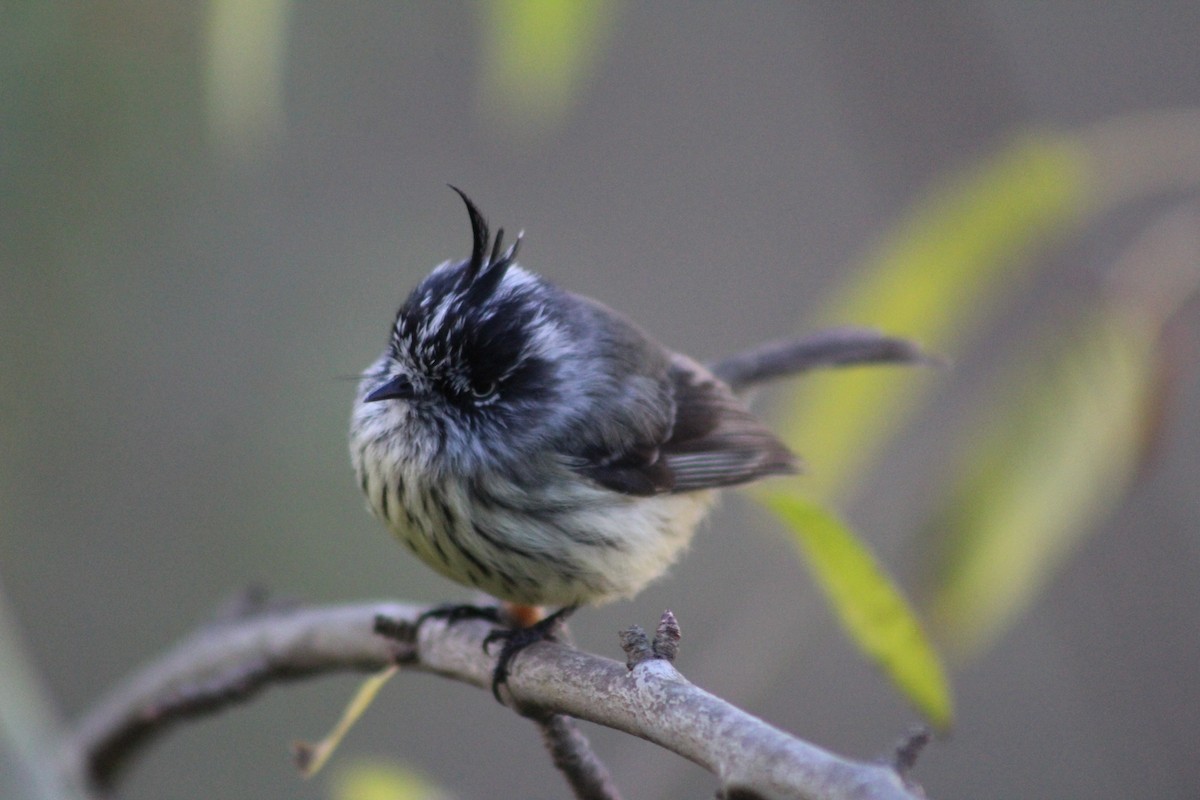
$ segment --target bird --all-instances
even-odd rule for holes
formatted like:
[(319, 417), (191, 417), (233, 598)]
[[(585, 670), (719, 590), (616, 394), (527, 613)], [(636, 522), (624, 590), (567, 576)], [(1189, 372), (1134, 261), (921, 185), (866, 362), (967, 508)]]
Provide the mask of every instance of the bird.
[(503, 601), (505, 614), (492, 607), (448, 606), (433, 612), (453, 621), (470, 615), (518, 623), (494, 630), (484, 645), (504, 640), (492, 682), (497, 699), (513, 656), (531, 642), (554, 636), (555, 625), (577, 608), (634, 596), (678, 560), (720, 489), (799, 471), (801, 461), (748, 407), (739, 393), (764, 381), (820, 366), (919, 360), (920, 352), (912, 343), (854, 327), (767, 344), (708, 366), (664, 346), (627, 317), (599, 302), (561, 288), (517, 263), (523, 232), (505, 249), (503, 228), (492, 240), (485, 217), (462, 190), (451, 186), (464, 202), (473, 232), (469, 258), (442, 262), (414, 287), (397, 312), (383, 352), (361, 375), (353, 405), (349, 435), (351, 462), (369, 508), (416, 557), (445, 577)]

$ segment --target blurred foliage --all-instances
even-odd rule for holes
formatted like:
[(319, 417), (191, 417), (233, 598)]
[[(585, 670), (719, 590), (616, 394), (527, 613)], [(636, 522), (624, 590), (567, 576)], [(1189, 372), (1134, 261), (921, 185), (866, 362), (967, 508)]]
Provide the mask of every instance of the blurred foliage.
[(929, 722), (941, 731), (950, 728), (953, 715), (950, 689), (938, 657), (908, 603), (868, 550), (841, 521), (815, 503), (797, 497), (776, 493), (766, 497), (767, 504), (791, 529), (817, 582), (829, 598), (843, 625), (864, 652), (877, 663)]
[(497, 0), (477, 6), (479, 12), (485, 15), (482, 69), (480, 73), (481, 99), (485, 110), (515, 133), (540, 130), (560, 124), (580, 96), (582, 84), (594, 74), (615, 27), (618, 5), (617, 0)]
[(207, 20), (205, 70), (207, 97), (207, 117), (213, 142), (225, 150), (246, 155), (282, 134), (284, 123), (283, 87), (286, 63), (286, 34), (290, 3), (286, 0), (209, 0)]
[(1082, 534), (1120, 500), (1135, 466), (1152, 370), (1152, 339), (1147, 327), (1119, 314), (1092, 315), (1068, 335), (1050, 334), (1044, 337), (1061, 345), (1047, 364), (1020, 364), (1013, 374), (1001, 376), (979, 420), (943, 506), (935, 512), (927, 535), (945, 542), (946, 550), (932, 603), (932, 619), (941, 637), (959, 654), (975, 651), (1032, 602), (1036, 593)]
[[(1019, 137), (996, 154), (935, 186), (853, 274), (857, 275), (827, 306), (827, 319), (837, 324), (862, 324), (915, 340), (931, 354), (951, 358), (959, 353), (1003, 297), (1019, 284), (1013, 278), (1031, 262), (1020, 257), (1033, 245), (1043, 245), (1079, 218), (1085, 196), (1084, 154), (1066, 138), (1047, 135)], [(914, 411), (936, 377), (927, 370), (871, 370), (836, 376), (836, 380), (809, 380), (799, 387), (788, 420), (787, 437), (814, 467), (804, 486), (822, 497), (834, 497), (846, 490)]]
[[(930, 353), (944, 357), (960, 351), (970, 326), (980, 324), (1005, 288), (1020, 254), (1033, 243), (1043, 241), (1077, 218), (1083, 190), (1081, 155), (1063, 141), (1047, 135), (1018, 138), (997, 155), (936, 187), (880, 245), (857, 276), (831, 304), (830, 318), (838, 324), (864, 324), (917, 341)], [(949, 687), (938, 659), (912, 609), (852, 533), (813, 506), (775, 496), (770, 503), (792, 531), (796, 543), (849, 635), (935, 727), (946, 728), (953, 713)], [(795, 489), (828, 497), (845, 490), (916, 408), (935, 377), (929, 370), (868, 369), (802, 383), (796, 396), (794, 412), (788, 416), (787, 438), (814, 468)], [(836, 541), (840, 558), (828, 551), (830, 541)]]
[(971, 433), (950, 483), (927, 528), (926, 536), (943, 544), (931, 596), (931, 614), (938, 634), (959, 656), (976, 655), (1023, 612), (1082, 537), (1121, 501), (1160, 422), (1164, 389), (1173, 374), (1161, 348), (1162, 329), (1200, 288), (1200, 218), (1192, 209), (1148, 229), (1116, 268), (1108, 291), (1094, 300), (1080, 317), (1043, 332), (1030, 349), (1049, 356), (1040, 363), (1018, 358), (984, 395), (992, 399), (967, 426)]
[[(940, 570), (928, 592), (936, 635), (958, 655), (978, 654), (1030, 604), (1081, 538), (1123, 497), (1134, 477), (1147, 430), (1159, 410), (1158, 336), (1164, 324), (1197, 291), (1199, 258), (1194, 213), (1187, 216), (1180, 247), (1141, 248), (1121, 272), (1121, 291), (1111, 296), (1098, 291), (1080, 299), (1074, 326), (1060, 322), (1016, 353), (960, 437), (959, 469), (943, 497), (932, 502), (926, 537), (938, 543)], [(830, 306), (830, 318), (840, 324), (864, 324), (914, 339), (936, 356), (954, 356), (983, 331), (1030, 263), (1029, 249), (1050, 243), (1114, 205), (1200, 180), (1192, 159), (1200, 157), (1200, 114), (1175, 112), (1111, 121), (1071, 135), (1023, 135), (984, 162), (934, 188), (880, 246)], [(848, 553), (853, 536), (816, 507), (774, 495), (768, 502), (791, 527), (799, 548), (851, 636), (917, 707), (930, 716), (932, 685), (945, 685), (918, 625), (887, 579), (864, 553), (851, 562), (815, 546), (827, 540)], [(788, 438), (815, 468), (795, 490), (831, 498), (847, 492), (930, 390), (929, 373), (875, 369), (804, 382), (793, 401)], [(1051, 353), (1048, 364), (1030, 366), (1028, 352)], [(917, 662), (931, 673), (927, 685), (912, 677)], [(876, 611), (883, 597), (888, 613)]]
[(331, 797), (335, 800), (452, 800), (453, 795), (412, 770), (389, 761), (362, 759), (340, 768), (332, 781)]

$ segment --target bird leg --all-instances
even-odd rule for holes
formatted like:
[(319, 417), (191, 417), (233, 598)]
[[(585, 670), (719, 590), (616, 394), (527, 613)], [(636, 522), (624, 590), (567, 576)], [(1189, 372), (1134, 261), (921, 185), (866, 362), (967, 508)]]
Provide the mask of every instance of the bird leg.
[(511, 660), (524, 648), (541, 641), (557, 641), (564, 621), (578, 606), (566, 606), (547, 616), (542, 616), (541, 607), (504, 603), (500, 606), (479, 606), (467, 604), (446, 604), (437, 606), (422, 613), (410, 624), (380, 616), (375, 619), (375, 632), (387, 637), (416, 643), (421, 626), (430, 619), (442, 619), (449, 626), (468, 619), (480, 619), (506, 626), (494, 629), (484, 638), (483, 651), (490, 654), (492, 643), (503, 641), (493, 673), (492, 691), (498, 702), (503, 703), (498, 687), (507, 682)]
[(499, 628), (489, 633), (483, 644), (484, 651), (490, 653), (491, 644), (498, 641), (503, 642), (493, 673), (492, 691), (497, 701), (503, 703), (498, 687), (507, 682), (510, 663), (518, 653), (531, 645), (543, 641), (556, 641), (564, 621), (578, 606), (567, 606), (531, 624), (519, 627)]

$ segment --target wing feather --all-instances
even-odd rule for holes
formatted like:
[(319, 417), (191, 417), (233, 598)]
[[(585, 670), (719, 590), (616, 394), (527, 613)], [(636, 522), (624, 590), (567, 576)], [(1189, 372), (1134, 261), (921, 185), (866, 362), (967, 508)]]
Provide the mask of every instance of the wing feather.
[(613, 491), (636, 496), (694, 491), (743, 484), (768, 475), (798, 472), (798, 460), (778, 438), (752, 415), (728, 387), (698, 363), (679, 355), (674, 355), (668, 371), (675, 411), (673, 422), (657, 441), (638, 442), (621, 452), (590, 453), (588, 458), (572, 465), (576, 472), (587, 476)]
[(679, 492), (743, 484), (771, 474), (786, 474), (798, 471), (800, 463), (784, 444), (752, 414), (727, 386), (698, 364), (678, 354), (674, 359), (670, 374), (675, 389), (676, 419), (671, 435), (661, 446), (662, 457), (676, 479), (672, 491)]

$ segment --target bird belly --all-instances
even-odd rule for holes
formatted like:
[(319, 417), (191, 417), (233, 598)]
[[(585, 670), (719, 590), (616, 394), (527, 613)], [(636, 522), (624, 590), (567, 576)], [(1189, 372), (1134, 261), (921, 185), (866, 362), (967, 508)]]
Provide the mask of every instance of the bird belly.
[(713, 491), (643, 497), (629, 496), (576, 482), (567, 493), (515, 484), (494, 478), (483, 481), (451, 481), (435, 486), (421, 475), (402, 473), (387, 480), (362, 480), (370, 508), (418, 558), (447, 578), (511, 602), (529, 605), (561, 606), (602, 603), (633, 595), (667, 570), (687, 546), (698, 523), (712, 504)]

